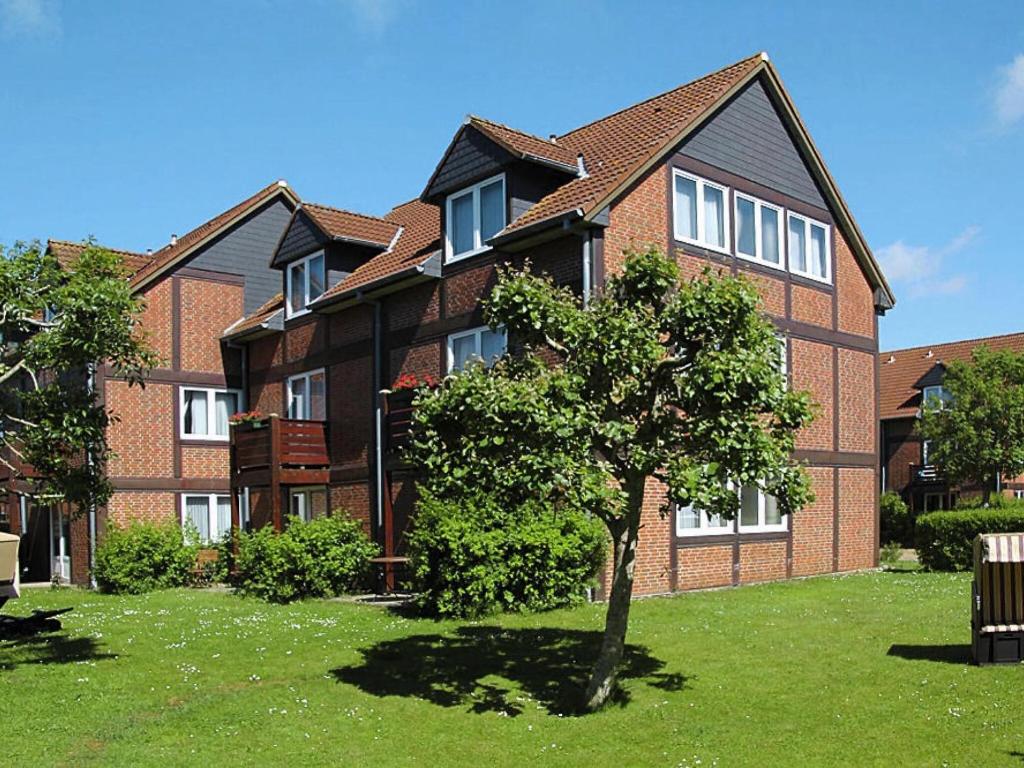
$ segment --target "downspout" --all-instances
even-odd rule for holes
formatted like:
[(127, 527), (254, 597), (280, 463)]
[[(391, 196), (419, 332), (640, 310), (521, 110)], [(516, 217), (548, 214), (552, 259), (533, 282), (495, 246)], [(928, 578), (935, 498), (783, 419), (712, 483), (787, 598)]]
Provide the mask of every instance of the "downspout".
[[(95, 502), (90, 502), (88, 514), (89, 559), (88, 564), (90, 588), (97, 589), (95, 576), (97, 522), (97, 512)], [(88, 373), (87, 388), (90, 395), (95, 394), (96, 384), (96, 368), (94, 363), (89, 363), (87, 367)], [(91, 451), (86, 456), (87, 464), (91, 469), (94, 465), (94, 458)]]
[(593, 237), (592, 233), (589, 229), (583, 234), (582, 257), (582, 295), (584, 307), (590, 303), (592, 288), (592, 271), (593, 267), (592, 260), (592, 241)]
[(384, 519), (383, 435), (381, 402), (382, 376), (382, 306), (380, 301), (366, 298), (365, 294), (360, 290), (356, 292), (356, 302), (373, 306), (373, 355), (372, 376), (374, 432), (374, 448), (375, 512), (378, 533), (383, 529)]

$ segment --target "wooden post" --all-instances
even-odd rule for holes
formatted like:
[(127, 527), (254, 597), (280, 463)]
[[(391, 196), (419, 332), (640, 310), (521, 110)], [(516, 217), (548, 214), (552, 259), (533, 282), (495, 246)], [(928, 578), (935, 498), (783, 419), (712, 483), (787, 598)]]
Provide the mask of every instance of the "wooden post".
[(275, 531), (280, 533), (283, 529), (282, 508), (282, 492), (280, 480), (281, 433), (280, 428), (280, 418), (273, 415), (270, 419), (271, 441), (270, 462), (270, 487), (272, 511), (272, 521)]

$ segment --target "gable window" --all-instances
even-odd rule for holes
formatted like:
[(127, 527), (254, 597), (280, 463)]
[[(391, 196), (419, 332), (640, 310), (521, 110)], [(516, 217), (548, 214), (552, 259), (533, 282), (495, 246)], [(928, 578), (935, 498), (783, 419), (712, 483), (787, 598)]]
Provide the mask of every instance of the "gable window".
[(789, 268), (794, 273), (824, 282), (831, 282), (831, 263), (829, 226), (789, 211), (787, 228)]
[(504, 327), (494, 332), (487, 325), (466, 331), (449, 335), (448, 340), (448, 354), (447, 369), (449, 373), (462, 370), (471, 360), (479, 360), (489, 367), (506, 352), (507, 344), (506, 333)]
[(288, 265), (286, 275), (287, 315), (291, 317), (309, 312), (308, 305), (322, 295), (326, 289), (324, 251), (318, 251)]
[(738, 256), (782, 269), (782, 226), (783, 214), (782, 209), (753, 197), (737, 192), (735, 196), (735, 204), (736, 252)]
[(303, 420), (326, 420), (326, 377), (324, 368), (292, 376), (287, 381), (287, 411), (289, 419)]
[(180, 388), (180, 436), (184, 438), (222, 440), (227, 440), (229, 435), (229, 417), (241, 410), (241, 393), (235, 390), (184, 387)]
[(673, 169), (674, 236), (676, 240), (727, 253), (729, 240), (729, 218), (727, 206), (728, 188), (684, 172), (678, 169)]
[(940, 410), (946, 407), (952, 400), (952, 395), (943, 385), (931, 385), (923, 388), (922, 395), (922, 404), (927, 407)]
[(501, 174), (475, 184), (448, 197), (446, 204), (446, 260), (451, 261), (467, 257), (488, 249), (485, 242), (506, 227), (505, 176)]
[[(203, 494), (183, 494), (181, 504), (181, 518), (183, 526), (194, 528), (194, 534), (203, 545), (220, 541), (231, 528), (231, 509), (230, 496), (225, 494)], [(186, 529), (186, 537), (191, 532)]]
[(326, 486), (313, 486), (309, 487), (294, 487), (289, 489), (289, 515), (296, 516), (307, 523), (315, 516), (320, 517), (327, 515), (327, 491)]

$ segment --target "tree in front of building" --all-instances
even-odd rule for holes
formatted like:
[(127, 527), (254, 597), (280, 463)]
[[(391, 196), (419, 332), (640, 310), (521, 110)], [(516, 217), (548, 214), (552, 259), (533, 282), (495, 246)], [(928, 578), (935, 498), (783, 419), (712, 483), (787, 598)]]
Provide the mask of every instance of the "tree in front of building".
[(985, 503), (990, 503), (998, 492), (1003, 479), (1024, 474), (1024, 356), (1010, 351), (997, 351), (981, 346), (973, 351), (970, 361), (954, 361), (948, 365), (942, 384), (949, 396), (941, 399), (933, 397), (922, 404), (919, 432), (929, 444), (929, 461), (937, 466), (953, 486), (982, 488)]
[(131, 290), (120, 256), (90, 243), (85, 246), (75, 263), (64, 269), (36, 244), (18, 244), (7, 250), (0, 248), (0, 461), (24, 492), (39, 499), (64, 501), (77, 512), (106, 503), (112, 491), (103, 471), (110, 454), (105, 431), (113, 418), (101, 402), (93, 385), (96, 364), (105, 362), (131, 385), (141, 385), (146, 372), (156, 362), (136, 324), (143, 303)]
[[(570, 291), (528, 271), (504, 270), (486, 305), (486, 318), (492, 329), (505, 328), (516, 355), (491, 369), (492, 387), (458, 387), (450, 379), (420, 401), (431, 401), (414, 428), (414, 457), (432, 484), (485, 488), (518, 483), (521, 494), (567, 499), (603, 521), (612, 540), (612, 576), (603, 639), (585, 693), (586, 709), (599, 709), (612, 693), (624, 651), (643, 512), (654, 505), (667, 515), (669, 504), (692, 505), (705, 513), (733, 520), (739, 509), (739, 487), (755, 487), (775, 497), (782, 515), (796, 511), (812, 498), (807, 475), (791, 458), (796, 431), (812, 418), (809, 396), (788, 389), (781, 369), (780, 342), (770, 321), (762, 313), (756, 287), (746, 279), (705, 274), (691, 281), (681, 281), (677, 265), (655, 249), (628, 253), (622, 273), (608, 281), (601, 294), (584, 307)], [(656, 492), (656, 483), (664, 484), (668, 496)]]

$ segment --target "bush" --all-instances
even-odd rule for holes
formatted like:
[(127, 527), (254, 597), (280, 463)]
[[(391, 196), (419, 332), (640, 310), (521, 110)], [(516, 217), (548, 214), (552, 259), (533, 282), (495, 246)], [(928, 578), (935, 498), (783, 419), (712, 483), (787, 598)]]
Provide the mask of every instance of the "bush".
[(956, 571), (970, 570), (973, 566), (973, 540), (980, 533), (1024, 532), (1024, 505), (1018, 504), (1001, 505), (995, 508), (960, 509), (952, 511), (940, 511), (924, 514), (918, 517), (916, 523), (916, 543), (919, 560), (924, 567), (931, 570)]
[(332, 515), (305, 522), (296, 517), (289, 518), (285, 531), (279, 534), (268, 526), (251, 533), (240, 533), (235, 573), (231, 581), (240, 593), (279, 603), (308, 598), (335, 596), (361, 588), (367, 583), (370, 567), (369, 559), (379, 552), (377, 545), (368, 539), (360, 523), (343, 512), (336, 512)]
[(456, 617), (476, 617), (496, 611), (546, 610), (582, 601), (600, 569), (608, 546), (603, 523), (574, 509), (553, 509), (536, 501), (510, 509), (486, 494), (475, 494), (458, 502), (434, 496), (422, 489), (413, 529), (409, 537), (409, 552), (420, 607), (431, 614)]
[(125, 529), (111, 523), (97, 548), (94, 575), (99, 589), (104, 592), (138, 594), (154, 590), (188, 585), (191, 581), (196, 562), (198, 546), (186, 543), (181, 527), (173, 522), (160, 525), (142, 522), (134, 522)]
[(880, 539), (884, 542), (894, 541), (908, 546), (912, 544), (914, 532), (914, 521), (908, 506), (899, 494), (889, 491), (882, 494), (880, 498)]
[(881, 546), (879, 557), (881, 563), (888, 568), (892, 568), (899, 562), (901, 554), (901, 543), (897, 541), (889, 541)]

